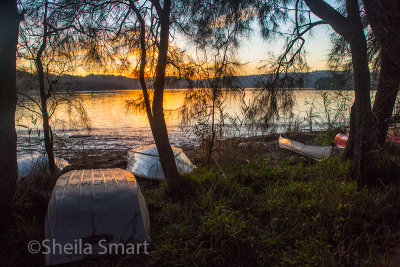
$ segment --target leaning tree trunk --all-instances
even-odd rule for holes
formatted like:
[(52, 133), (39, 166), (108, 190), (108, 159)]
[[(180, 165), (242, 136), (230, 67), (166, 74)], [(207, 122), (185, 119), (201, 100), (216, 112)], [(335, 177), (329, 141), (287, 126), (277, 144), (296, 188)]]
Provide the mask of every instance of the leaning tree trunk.
[(368, 170), (372, 162), (371, 152), (374, 145), (376, 133), (373, 124), (373, 117), (371, 108), (370, 91), (370, 75), (368, 63), (367, 44), (360, 13), (358, 0), (346, 0), (346, 5), (347, 17), (345, 17), (325, 1), (319, 0), (304, 0), (312, 12), (326, 22), (350, 44), (354, 77), (354, 81), (355, 101), (351, 113), (351, 130), (348, 144), (346, 147), (345, 155), (350, 155), (352, 159), (352, 170), (353, 176), (358, 182), (360, 186), (372, 182), (376, 178), (371, 175)]
[(16, 189), (17, 173), (17, 160), (16, 156), (17, 148), (17, 143), (15, 125), (15, 114), (17, 98), (16, 85), (16, 50), (18, 39), (19, 17), (17, 9), (17, 1), (11, 0), (4, 0), (0, 2), (0, 130), (0, 218), (0, 232), (2, 237), (6, 232), (13, 222), (13, 218), (11, 208), (12, 200)]
[(389, 121), (388, 120), (392, 115), (399, 89), (400, 77), (400, 70), (388, 53), (387, 53), (385, 49), (382, 49), (381, 54), (381, 65), (378, 88), (377, 89), (373, 110), (375, 116), (377, 133), (377, 144), (383, 145), (386, 139)]
[(38, 50), (35, 60), (36, 68), (38, 77), (39, 87), (41, 102), (41, 109), (43, 124), (43, 129), (45, 148), (47, 154), (48, 160), (49, 169), (52, 174), (56, 172), (56, 167), (55, 163), (54, 154), (53, 137), (49, 122), (49, 117), (47, 107), (47, 103), (48, 97), (46, 93), (44, 81), (44, 73), (42, 61), (42, 57), (43, 53), (46, 48), (47, 44), (47, 39), (48, 35), (47, 28), (48, 28), (47, 23), (47, 14), (48, 0), (45, 3), (45, 8), (43, 22), (43, 35), (42, 42)]
[[(350, 43), (354, 76), (355, 103), (352, 111), (354, 118), (353, 133), (351, 139), (354, 143), (352, 162), (352, 173), (355, 179), (357, 179), (359, 185), (374, 183), (373, 178), (368, 171), (372, 161), (371, 155), (371, 151), (374, 145), (375, 137), (375, 130), (373, 126), (373, 118), (371, 109), (370, 88), (370, 74), (368, 64), (367, 45), (359, 10), (358, 2), (355, 0), (347, 0), (346, 3), (349, 22), (352, 28), (352, 34), (350, 38)], [(350, 144), (347, 149), (351, 148)]]
[(179, 184), (180, 176), (177, 169), (173, 152), (169, 140), (163, 109), (163, 95), (165, 79), (165, 73), (167, 62), (169, 35), (169, 29), (170, 1), (164, 1), (164, 9), (159, 11), (163, 13), (159, 13), (161, 27), (160, 32), (160, 42), (158, 54), (158, 60), (156, 68), (156, 75), (154, 87), (154, 94), (152, 106), (151, 106), (146, 84), (145, 79), (146, 55), (146, 42), (145, 37), (146, 33), (145, 22), (139, 10), (133, 2), (130, 3), (130, 6), (137, 16), (140, 24), (140, 44), (141, 54), (140, 73), (139, 78), (143, 93), (146, 111), (154, 139), (158, 150), (161, 166), (166, 179), (171, 189), (176, 193), (179, 189)]
[(47, 110), (47, 97), (46, 92), (44, 86), (44, 78), (43, 67), (42, 62), (39, 55), (36, 59), (36, 64), (39, 83), (40, 99), (42, 118), (43, 122), (43, 126), (44, 146), (46, 150), (49, 165), (49, 169), (51, 173), (55, 173), (57, 169), (54, 157), (53, 135), (51, 129), (49, 121), (49, 114)]
[(41, 108), (42, 117), (43, 123), (43, 129), (45, 148), (48, 157), (48, 161), (49, 169), (52, 174), (56, 172), (57, 169), (55, 163), (54, 152), (53, 137), (51, 129), (49, 122), (49, 117), (47, 107), (47, 96), (45, 92), (44, 85), (44, 81), (43, 68), (38, 76), (40, 86)]
[(154, 95), (152, 109), (152, 121), (150, 124), (159, 155), (160, 161), (166, 180), (173, 190), (178, 190), (178, 187), (180, 178), (175, 161), (174, 155), (169, 141), (167, 129), (163, 109), (163, 95), (165, 80), (165, 73), (167, 62), (169, 39), (169, 29), (170, 23), (169, 19), (171, 2), (167, 0), (164, 3), (164, 7), (159, 15), (160, 17), (160, 41), (158, 55), (158, 60), (156, 68), (156, 76), (154, 86)]
[(367, 19), (378, 45), (380, 46), (381, 54), (381, 61), (379, 81), (373, 111), (375, 115), (377, 132), (377, 142), (382, 145), (385, 141), (387, 133), (388, 121), (392, 115), (397, 95), (399, 90), (400, 76), (400, 2), (397, 0), (363, 0)]

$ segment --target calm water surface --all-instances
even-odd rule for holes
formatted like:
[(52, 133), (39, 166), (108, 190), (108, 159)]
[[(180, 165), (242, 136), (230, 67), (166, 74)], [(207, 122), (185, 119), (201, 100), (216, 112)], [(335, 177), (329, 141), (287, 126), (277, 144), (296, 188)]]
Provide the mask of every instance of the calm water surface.
[[(141, 90), (129, 90), (115, 91), (88, 92), (81, 92), (76, 95), (82, 99), (91, 128), (90, 132), (84, 130), (75, 113), (67, 106), (59, 106), (52, 122), (55, 134), (61, 137), (56, 140), (56, 154), (72, 153), (84, 149), (88, 151), (92, 149), (122, 150), (149, 144), (154, 142), (151, 133), (148, 121), (145, 113), (137, 112), (127, 112), (126, 104), (128, 100), (138, 99), (141, 95)], [(275, 132), (283, 130), (292, 122), (292, 127), (295, 120), (300, 128), (307, 128), (310, 124), (307, 118), (310, 113), (313, 119), (313, 129), (321, 128), (321, 123), (326, 122), (328, 117), (331, 121), (333, 114), (341, 113), (344, 117), (341, 119), (346, 120), (348, 116), (348, 106), (330, 102), (338, 97), (332, 92), (326, 90), (325, 103), (323, 95), (324, 91), (298, 90), (293, 92), (295, 101), (292, 118), (282, 116), (276, 124)], [(183, 129), (180, 125), (179, 109), (184, 103), (186, 90), (166, 90), (164, 97), (164, 106), (166, 110), (166, 118), (171, 144), (180, 146), (197, 143), (197, 137), (190, 131), (190, 126)], [(18, 109), (16, 116), (18, 139), (18, 153), (22, 153), (42, 149), (40, 138), (41, 121), (26, 110)], [(232, 99), (226, 102), (226, 110), (229, 115), (243, 119), (242, 112), (239, 99)], [(241, 135), (251, 135), (266, 133), (261, 131), (250, 131), (243, 125), (241, 131), (234, 134)], [(254, 91), (246, 91), (245, 103), (249, 103), (258, 92)], [(351, 102), (353, 98), (353, 92), (344, 92), (346, 98)], [(75, 118), (74, 122), (70, 124), (70, 118)], [(326, 112), (327, 105), (330, 111)]]

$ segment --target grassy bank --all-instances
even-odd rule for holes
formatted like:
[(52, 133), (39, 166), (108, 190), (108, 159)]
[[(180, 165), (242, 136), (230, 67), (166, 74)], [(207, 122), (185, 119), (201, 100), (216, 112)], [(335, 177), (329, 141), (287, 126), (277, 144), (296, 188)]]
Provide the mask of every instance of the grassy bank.
[[(184, 176), (185, 195), (178, 197), (167, 196), (167, 185), (138, 179), (150, 212), (152, 241), (150, 254), (132, 257), (124, 256), (113, 256), (72, 264), (76, 266), (124, 266), (128, 265), (147, 266), (213, 266), (320, 265), (324, 266), (341, 265), (386, 265), (395, 264), (400, 236), (400, 189), (397, 185), (358, 189), (355, 181), (348, 177), (349, 162), (341, 161), (337, 155), (322, 162), (315, 162), (277, 148), (276, 137), (248, 142), (227, 142), (221, 147), (217, 147), (215, 157), (220, 166), (201, 167), (202, 159), (200, 150), (195, 149), (191, 156), (200, 167), (191, 174)], [(15, 201), (15, 214), (17, 226), (1, 246), (1, 262), (16, 265), (43, 265), (43, 256), (29, 254), (26, 245), (32, 239), (43, 239), (43, 221), (51, 191), (57, 177), (37, 177), (33, 182), (22, 184)]]
[(267, 159), (257, 164), (233, 167), (225, 170), (225, 177), (217, 170), (198, 169), (191, 175), (185, 177), (191, 192), (178, 201), (166, 197), (162, 188), (147, 190), (145, 194), (151, 214), (153, 243), (154, 249), (151, 255), (151, 261), (157, 265), (169, 264), (187, 266), (196, 263), (202, 266), (211, 265), (262, 265), (385, 265), (389, 264), (392, 258), (390, 254), (398, 242), (400, 211), (400, 190), (396, 187), (357, 190), (356, 183), (346, 178), (348, 164), (332, 157), (327, 161), (306, 166), (293, 160), (284, 161), (275, 166), (271, 165), (272, 159)]

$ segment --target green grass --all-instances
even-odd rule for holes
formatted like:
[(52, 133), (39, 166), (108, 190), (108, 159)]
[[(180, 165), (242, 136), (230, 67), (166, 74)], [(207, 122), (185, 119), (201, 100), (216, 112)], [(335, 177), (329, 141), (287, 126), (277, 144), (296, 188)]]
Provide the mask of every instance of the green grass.
[[(179, 197), (168, 196), (169, 189), (166, 182), (157, 187), (142, 189), (149, 209), (151, 222), (151, 246), (150, 255), (130, 256), (110, 256), (72, 264), (74, 266), (286, 266), (334, 266), (338, 265), (353, 266), (378, 266), (391, 264), (394, 250), (398, 249), (400, 212), (400, 188), (394, 185), (378, 188), (357, 188), (357, 184), (348, 177), (349, 164), (334, 156), (322, 162), (300, 161), (297, 156), (281, 158), (275, 156), (261, 161), (223, 168), (224, 175), (217, 169), (200, 167), (183, 179), (184, 195)], [(51, 189), (54, 185), (55, 177), (35, 178), (31, 183), (21, 185), (15, 199), (15, 216), (17, 224), (1, 247), (1, 262), (10, 265), (43, 265), (42, 255), (32, 255), (27, 252), (26, 245), (32, 239), (39, 240), (43, 238), (43, 221)]]
[(386, 265), (390, 260), (390, 249), (396, 245), (398, 240), (398, 222), (400, 218), (400, 190), (395, 187), (387, 187), (383, 189), (357, 189), (356, 183), (346, 178), (348, 163), (342, 162), (337, 158), (331, 158), (326, 161), (305, 166), (292, 162), (283, 162), (278, 166), (271, 166), (269, 160), (256, 164), (233, 167), (225, 171), (226, 178), (219, 174), (219, 170), (209, 170), (199, 167), (193, 174), (185, 176), (185, 181), (192, 191), (178, 201), (165, 195), (165, 187), (144, 191), (150, 212), (152, 227), (152, 245), (151, 262), (158, 266), (168, 265), (187, 266), (195, 264), (200, 266), (215, 265), (254, 265), (258, 266), (273, 265)]
[(331, 128), (327, 130), (318, 134), (316, 139), (315, 142), (318, 145), (324, 145), (326, 146), (333, 145), (336, 134), (341, 133), (345, 133), (345, 129), (333, 128)]

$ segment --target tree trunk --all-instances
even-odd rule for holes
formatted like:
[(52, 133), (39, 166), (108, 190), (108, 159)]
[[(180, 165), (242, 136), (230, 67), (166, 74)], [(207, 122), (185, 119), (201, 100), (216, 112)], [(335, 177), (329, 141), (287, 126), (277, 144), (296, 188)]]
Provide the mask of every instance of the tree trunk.
[(179, 186), (180, 176), (177, 169), (174, 155), (169, 141), (167, 129), (163, 111), (163, 96), (165, 77), (165, 73), (167, 62), (168, 47), (169, 39), (169, 29), (170, 1), (164, 1), (164, 9), (158, 9), (161, 28), (160, 31), (160, 42), (158, 54), (158, 60), (156, 68), (156, 75), (154, 87), (154, 94), (152, 106), (151, 106), (146, 84), (145, 79), (146, 53), (146, 44), (145, 37), (146, 33), (145, 22), (139, 10), (132, 1), (130, 2), (130, 6), (137, 16), (140, 24), (140, 37), (141, 59), (139, 80), (142, 88), (146, 110), (149, 122), (158, 152), (162, 169), (166, 179), (172, 191), (179, 191)]
[(375, 116), (377, 133), (376, 140), (378, 144), (383, 145), (386, 139), (388, 127), (388, 120), (392, 115), (399, 89), (400, 77), (400, 69), (394, 62), (390, 56), (385, 49), (382, 49), (381, 54), (381, 66), (379, 79), (379, 83), (376, 94), (375, 99), (373, 110)]
[(362, 25), (358, 3), (356, 0), (347, 0), (346, 4), (349, 22), (352, 29), (352, 34), (350, 38), (350, 43), (354, 76), (354, 80), (355, 100), (353, 112), (355, 112), (354, 119), (355, 125), (351, 126), (354, 130), (354, 147), (352, 161), (352, 173), (355, 179), (357, 179), (359, 186), (375, 182), (371, 180), (368, 170), (372, 159), (370, 153), (374, 145), (375, 137), (375, 130), (373, 126), (373, 120), (371, 108), (370, 91), (370, 75), (368, 63), (367, 48), (366, 40)]
[(46, 49), (47, 43), (48, 32), (47, 31), (47, 15), (48, 1), (45, 1), (45, 8), (43, 22), (43, 34), (42, 43), (38, 50), (35, 60), (36, 68), (38, 77), (39, 87), (41, 102), (41, 109), (43, 124), (43, 128), (45, 147), (46, 152), (48, 157), (48, 161), (49, 169), (52, 174), (56, 172), (56, 168), (54, 156), (53, 138), (51, 129), (49, 123), (49, 117), (47, 107), (47, 101), (48, 97), (46, 93), (44, 81), (44, 73), (42, 61), (41, 59), (44, 51)]
[(392, 115), (394, 106), (399, 89), (400, 75), (400, 4), (398, 0), (369, 0), (364, 2), (367, 20), (371, 28), (375, 38), (381, 50), (381, 61), (379, 83), (377, 90), (373, 109), (377, 131), (377, 142), (381, 145), (385, 142), (388, 125), (388, 120)]
[(359, 186), (370, 182), (368, 170), (372, 159), (370, 153), (375, 141), (375, 131), (373, 127), (370, 94), (370, 76), (368, 64), (367, 44), (360, 15), (359, 5), (357, 0), (346, 0), (346, 5), (347, 17), (345, 17), (325, 1), (321, 0), (304, 0), (307, 5), (314, 14), (322, 19), (327, 23), (350, 44), (351, 49), (354, 79), (355, 101), (351, 113), (350, 137), (346, 147), (345, 156), (352, 158), (352, 174), (354, 178), (358, 180)]
[(375, 38), (378, 42), (382, 49), (384, 49), (393, 62), (398, 66), (400, 66), (400, 4), (398, 0), (363, 0), (367, 20)]
[(347, 159), (351, 160), (352, 159), (354, 154), (355, 139), (356, 127), (355, 129), (356, 121), (355, 123), (356, 117), (355, 119), (356, 112), (355, 108), (355, 103), (352, 104), (350, 115), (350, 131), (348, 140), (346, 144), (344, 154), (344, 158)]
[(17, 151), (17, 140), (15, 126), (15, 114), (17, 97), (16, 82), (16, 49), (18, 41), (19, 19), (17, 8), (17, 2), (12, 0), (4, 0), (0, 2), (0, 130), (0, 203), (0, 232), (2, 237), (13, 223), (13, 218), (11, 208), (12, 201), (16, 188), (16, 183), (18, 174), (16, 153)]
[(57, 169), (56, 168), (54, 156), (53, 137), (49, 122), (49, 117), (47, 107), (47, 97), (44, 84), (44, 77), (43, 66), (41, 60), (41, 54), (38, 53), (38, 57), (36, 58), (37, 74), (38, 74), (39, 86), (41, 102), (41, 109), (43, 124), (43, 129), (45, 148), (48, 157), (48, 161), (49, 169), (51, 173), (55, 173)]
[[(48, 157), (48, 161), (49, 169), (52, 174), (56, 172), (57, 168), (56, 167), (54, 155), (53, 135), (52, 134), (51, 128), (49, 124), (49, 118), (47, 108), (47, 98), (45, 92), (43, 96), (42, 89), (41, 87), (40, 89), (41, 105), (42, 112), (43, 128), (44, 137), (45, 149)], [(39, 79), (41, 79), (40, 76), (39, 74)]]
[(152, 120), (151, 127), (159, 155), (160, 161), (166, 180), (173, 190), (177, 190), (179, 185), (180, 178), (175, 161), (174, 155), (170, 144), (163, 110), (163, 96), (165, 80), (165, 72), (167, 63), (169, 39), (169, 31), (170, 23), (169, 19), (171, 2), (168, 0), (164, 1), (164, 6), (159, 15), (160, 23), (160, 40), (156, 70), (156, 76), (154, 86), (154, 95), (152, 109)]
[(213, 97), (212, 108), (211, 131), (211, 136), (210, 143), (208, 148), (207, 165), (209, 168), (211, 165), (212, 152), (215, 140), (216, 133), (215, 132), (215, 109), (216, 95), (216, 91), (218, 87), (214, 88), (213, 89)]

